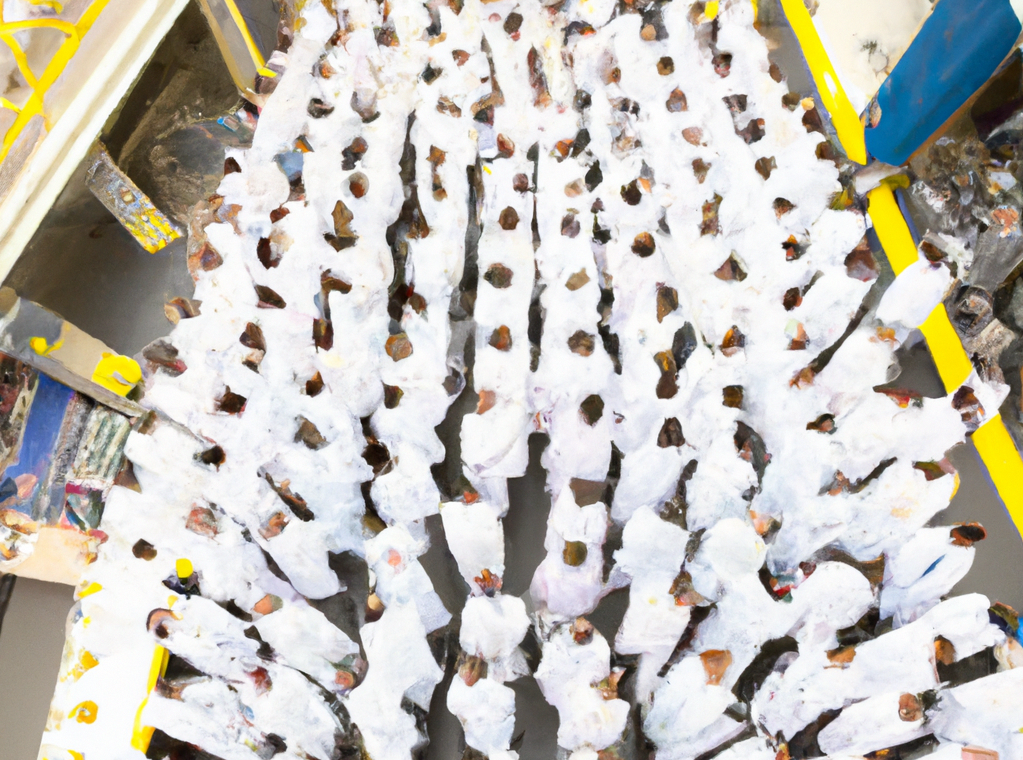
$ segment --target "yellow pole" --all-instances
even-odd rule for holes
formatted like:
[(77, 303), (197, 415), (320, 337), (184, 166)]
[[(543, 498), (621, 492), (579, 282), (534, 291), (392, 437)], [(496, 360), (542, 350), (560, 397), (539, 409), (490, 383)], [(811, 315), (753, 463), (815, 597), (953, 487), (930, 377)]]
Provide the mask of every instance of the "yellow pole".
[(795, 34), (811, 72), (824, 107), (828, 112), (842, 146), (850, 160), (860, 164), (867, 164), (866, 150), (862, 123), (844, 90), (837, 74), (829, 59), (803, 0), (780, 0), (783, 10)]
[[(843, 146), (851, 159), (860, 163), (866, 162), (863, 126), (847, 98), (802, 0), (780, 0), (791, 25)], [(1023, 460), (1000, 416), (995, 414), (973, 433), (972, 440), (999, 495), (1018, 531), (1023, 537)], [(868, 211), (875, 231), (896, 277), (919, 258), (917, 248), (890, 184), (883, 183), (867, 193)], [(947, 393), (953, 393), (970, 376), (973, 366), (950, 320), (943, 304), (938, 304), (920, 327)]]

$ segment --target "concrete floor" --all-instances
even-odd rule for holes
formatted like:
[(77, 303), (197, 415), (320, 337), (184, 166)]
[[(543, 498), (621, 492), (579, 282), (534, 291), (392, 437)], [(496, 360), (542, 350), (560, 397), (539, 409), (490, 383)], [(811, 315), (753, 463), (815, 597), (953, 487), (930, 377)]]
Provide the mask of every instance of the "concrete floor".
[(65, 635), (65, 622), (73, 601), (73, 589), (69, 586), (18, 578), (3, 623), (0, 639), (0, 718), (6, 727), (0, 754), (4, 760), (36, 760), (50, 702), (56, 683)]
[[(170, 330), (161, 307), (169, 297), (191, 295), (191, 282), (186, 271), (182, 241), (155, 255), (146, 254), (85, 189), (80, 173), (72, 180), (7, 281), (23, 295), (50, 307), (123, 353), (132, 354)], [(19, 579), (0, 636), (0, 714), (6, 725), (19, 727), (5, 736), (1, 760), (35, 760), (63, 645), (64, 620), (72, 604), (71, 588)], [(971, 443), (955, 448), (951, 456), (963, 483), (950, 507), (935, 522), (979, 521), (988, 528), (988, 539), (979, 545), (973, 569), (955, 591), (959, 593), (977, 591), (1023, 610), (1023, 544), (988, 481)], [(533, 570), (542, 557), (543, 524), (548, 507), (537, 441), (531, 441), (531, 465), (526, 477), (510, 482), (511, 509), (507, 522), (509, 567), (505, 578), (508, 592), (525, 593)], [(515, 685), (519, 710), (517, 732), (527, 729), (521, 751), (522, 760), (548, 760), (554, 756), (556, 716), (530, 681)], [(256, 40), (267, 55), (275, 43), (275, 0), (238, 0), (244, 14), (252, 21)], [(442, 734), (428, 752), (430, 760), (455, 760), (461, 731), (444, 710), (430, 724)], [(611, 638), (623, 611), (623, 594), (617, 594), (594, 615), (594, 623)], [(920, 387), (934, 387), (938, 381), (927, 356), (914, 352), (909, 372)], [(789, 73), (794, 89), (808, 93), (809, 83), (799, 60), (789, 55), (778, 63)], [(793, 50), (787, 28), (772, 33), (787, 54)], [(763, 18), (772, 19), (774, 3), (764, 2)]]
[(147, 253), (84, 186), (84, 165), (72, 179), (4, 283), (23, 296), (57, 312), (74, 324), (123, 354), (134, 355), (150, 342), (167, 334), (172, 326), (163, 314), (163, 304), (175, 296), (192, 296), (193, 284), (185, 265), (185, 239), (180, 239), (156, 254)]

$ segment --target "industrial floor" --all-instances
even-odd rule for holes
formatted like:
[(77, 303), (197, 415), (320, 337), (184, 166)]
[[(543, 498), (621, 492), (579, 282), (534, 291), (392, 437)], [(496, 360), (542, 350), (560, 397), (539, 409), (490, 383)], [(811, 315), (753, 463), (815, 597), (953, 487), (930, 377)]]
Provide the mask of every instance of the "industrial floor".
[[(124, 354), (132, 355), (171, 330), (162, 305), (173, 296), (191, 296), (191, 280), (185, 268), (185, 243), (183, 239), (154, 255), (146, 253), (85, 188), (83, 166), (70, 182), (4, 284), (55, 311)], [(196, 7), (184, 15), (104, 135), (113, 156), (158, 205), (174, 215), (167, 203), (187, 205), (213, 192), (223, 167), (223, 144), (217, 144), (215, 119), (241, 106)], [(63, 645), (64, 620), (73, 602), (72, 588), (19, 578), (0, 631), (0, 715), (8, 729), (0, 746), (2, 760), (35, 760)], [(961, 593), (975, 591), (1023, 610), (1023, 543), (988, 481), (971, 443), (953, 450), (951, 458), (961, 475), (961, 485), (950, 507), (934, 522), (981, 521), (989, 537), (979, 545), (973, 569), (955, 591)], [(542, 556), (541, 542), (531, 538), (545, 527), (514, 520), (516, 501), (528, 500), (540, 511), (546, 498), (539, 456), (542, 447), (533, 445), (527, 476), (510, 483), (512, 507), (507, 527), (510, 547), (508, 577), (528, 580)], [(525, 679), (515, 687), (536, 730), (521, 751), (522, 760), (551, 760), (557, 716), (543, 701), (534, 683)], [(267, 55), (275, 45), (276, 15), (275, 0), (237, 0)], [(437, 731), (428, 756), (433, 760), (457, 760), (459, 729), (445, 709), (430, 721)], [(919, 386), (938, 387), (937, 374), (924, 349), (911, 350), (903, 373)], [(618, 593), (594, 615), (594, 623), (611, 635), (625, 609)], [(795, 88), (809, 91), (804, 71), (781, 62)], [(150, 134), (140, 134), (136, 126), (149, 120)], [(151, 174), (158, 157), (163, 176)], [(534, 547), (532, 554), (514, 547)], [(165, 174), (181, 172), (177, 180)]]

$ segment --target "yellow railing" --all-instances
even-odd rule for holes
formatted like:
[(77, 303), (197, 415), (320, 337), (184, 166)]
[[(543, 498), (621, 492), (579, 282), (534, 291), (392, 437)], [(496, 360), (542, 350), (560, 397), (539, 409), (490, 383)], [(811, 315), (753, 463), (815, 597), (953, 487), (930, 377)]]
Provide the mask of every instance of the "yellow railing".
[(244, 17), (234, 0), (199, 0), (199, 5), (207, 19), (232, 78), (240, 92), (248, 99), (258, 105), (262, 105), (263, 99), (256, 91), (255, 82), (258, 76), (273, 78), (277, 76), (276, 72), (266, 67), (266, 62), (249, 29)]
[[(43, 18), (15, 21), (4, 21), (3, 0), (0, 0), (0, 39), (10, 49), (20, 73), (32, 92), (24, 105), (19, 105), (0, 95), (0, 108), (14, 112), (17, 118), (3, 136), (0, 152), (0, 163), (7, 157), (17, 139), (35, 116), (43, 117), (45, 128), (50, 129), (53, 123), (44, 108), (46, 94), (70, 63), (82, 41), (110, 0), (94, 0), (75, 23), (59, 18)], [(234, 0), (201, 0), (201, 6), (209, 19), (233, 77), (240, 90), (249, 97), (255, 97), (252, 80), (255, 74), (274, 78), (277, 74), (268, 68)], [(15, 37), (15, 33), (41, 29), (55, 30), (63, 34), (65, 38), (40, 75), (32, 71), (26, 51)], [(32, 4), (50, 8), (58, 14), (62, 11), (61, 3), (51, 0), (29, 0)]]
[[(829, 111), (838, 138), (850, 159), (861, 164), (867, 163), (862, 122), (847, 98), (805, 6), (801, 0), (781, 0), (783, 8), (796, 36), (825, 108)], [(972, 440), (999, 495), (1018, 531), (1023, 537), (1023, 461), (1000, 415), (995, 412), (972, 434)], [(868, 213), (886, 256), (896, 275), (919, 259), (917, 248), (890, 184), (884, 183), (867, 193)], [(939, 304), (920, 327), (947, 393), (953, 393), (971, 374), (973, 366), (950, 320), (943, 304)]]
[(781, 5), (797, 39), (811, 73), (824, 107), (831, 117), (832, 123), (839, 140), (849, 159), (857, 164), (867, 164), (867, 158), (863, 128), (858, 114), (853, 107), (827, 54), (803, 0), (781, 0)]
[[(20, 72), (32, 92), (25, 104), (20, 107), (5, 98), (0, 98), (0, 107), (17, 113), (15, 121), (5, 133), (0, 151), (0, 162), (6, 158), (14, 143), (33, 117), (41, 115), (48, 130), (52, 124), (44, 110), (44, 101), (47, 92), (63, 72), (77, 51), (83, 38), (110, 0), (94, 0), (75, 24), (61, 19), (45, 18), (9, 22), (4, 20), (2, 3), (0, 6), (0, 38), (10, 49)], [(13, 34), (17, 32), (28, 31), (36, 29), (54, 29), (64, 34), (65, 38), (46, 66), (41, 76), (37, 77), (31, 69), (25, 51)], [(46, 6), (60, 12), (60, 4), (50, 0), (32, 0), (33, 4)]]

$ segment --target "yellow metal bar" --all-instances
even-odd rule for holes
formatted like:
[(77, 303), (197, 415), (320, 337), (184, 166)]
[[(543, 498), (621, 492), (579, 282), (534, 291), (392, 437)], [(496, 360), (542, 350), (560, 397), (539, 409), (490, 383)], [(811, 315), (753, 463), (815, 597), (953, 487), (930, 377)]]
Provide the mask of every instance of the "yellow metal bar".
[(0, 37), (7, 45), (11, 51), (19, 70), (29, 86), (34, 91), (38, 89), (38, 82), (28, 63), (27, 56), (15, 37), (10, 33), (6, 32), (0, 26)]
[(899, 208), (892, 188), (885, 182), (867, 193), (868, 211), (876, 233), (893, 270), (897, 276), (918, 259), (917, 247), (907, 224)]
[[(15, 141), (33, 117), (44, 114), (44, 102), (46, 93), (62, 73), (79, 47), (81, 39), (89, 30), (110, 0), (94, 0), (84, 12), (76, 24), (54, 19), (37, 19), (25, 21), (0, 23), (0, 36), (10, 47), (19, 67), (33, 91), (26, 105), (20, 110), (14, 123), (5, 133), (0, 151), (0, 163), (6, 158)], [(42, 76), (37, 80), (28, 65), (25, 55), (17, 41), (11, 36), (12, 32), (38, 28), (53, 28), (64, 33), (67, 37), (50, 60)]]
[(955, 330), (950, 321), (944, 304), (939, 303), (919, 328), (925, 337), (931, 354), (947, 393), (952, 393), (964, 383), (973, 370), (972, 364)]
[(860, 164), (866, 164), (867, 160), (863, 126), (856, 111), (852, 105), (841, 84), (838, 75), (830, 61), (803, 0), (780, 0), (783, 10), (797, 38), (821, 98), (823, 106), (828, 112), (842, 146), (850, 160)]
[(69, 36), (77, 36), (78, 32), (75, 25), (70, 22), (58, 19), (32, 19), (20, 21), (0, 23), (0, 33), (8, 33), (28, 30), (40, 28), (53, 28), (58, 30)]
[[(891, 184), (884, 182), (867, 193), (869, 215), (890, 265), (897, 276), (920, 258), (917, 247), (895, 197)], [(964, 349), (943, 305), (939, 303), (920, 327), (927, 341), (933, 359), (948, 393), (955, 391), (972, 372), (972, 364)]]
[[(170, 652), (162, 646), (156, 646), (151, 664), (147, 681), (146, 696), (137, 710), (131, 743), (132, 747), (143, 753), (147, 752), (155, 729), (142, 724), (142, 714), (148, 702), (149, 696), (156, 686), (158, 679), (166, 673), (169, 660)], [(188, 558), (178, 558), (175, 563), (175, 570), (178, 577), (186, 580), (194, 571), (192, 563)], [(172, 596), (168, 601), (172, 607), (176, 598)]]
[(147, 682), (146, 696), (137, 710), (131, 742), (131, 746), (144, 754), (148, 750), (155, 728), (142, 725), (142, 714), (148, 702), (148, 697), (155, 687), (158, 679), (166, 673), (170, 651), (158, 645), (154, 651)]
[[(1023, 461), (1000, 416), (996, 415), (973, 433), (972, 439), (1003, 503), (1020, 533), (1023, 537)], [(868, 211), (875, 230), (894, 273), (898, 275), (918, 259), (919, 253), (889, 183), (883, 183), (878, 187), (868, 192)], [(947, 393), (952, 393), (966, 381), (974, 367), (948, 317), (944, 304), (938, 304), (920, 327)]]
[(76, 27), (79, 37), (84, 36), (91, 28), (100, 14), (109, 2), (109, 0), (95, 0), (86, 10), (82, 15), (76, 25)]
[(1023, 464), (1012, 439), (1000, 416), (996, 414), (973, 433), (972, 439), (993, 483), (1018, 531), (1023, 535)]
[(257, 69), (265, 67), (265, 61), (258, 47), (252, 37), (245, 20), (237, 6), (234, 0), (223, 0), (223, 1), (243, 38), (250, 55)]
[[(850, 103), (828, 58), (807, 10), (802, 0), (779, 0), (793, 29), (839, 138), (850, 159), (864, 164), (867, 160), (862, 124)], [(999, 495), (1019, 532), (1023, 537), (1023, 461), (1000, 416), (996, 414), (972, 434), (972, 439)], [(875, 231), (896, 276), (920, 258), (917, 247), (890, 185), (883, 183), (867, 193), (868, 211)], [(972, 374), (972, 364), (950, 320), (943, 304), (939, 304), (920, 327), (947, 393), (955, 391)]]
[(234, 0), (199, 0), (199, 4), (209, 23), (226, 65), (239, 91), (250, 101), (261, 106), (264, 99), (255, 92), (255, 81), (257, 76), (277, 76), (274, 72), (266, 68), (264, 59), (249, 30), (247, 25)]

